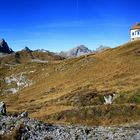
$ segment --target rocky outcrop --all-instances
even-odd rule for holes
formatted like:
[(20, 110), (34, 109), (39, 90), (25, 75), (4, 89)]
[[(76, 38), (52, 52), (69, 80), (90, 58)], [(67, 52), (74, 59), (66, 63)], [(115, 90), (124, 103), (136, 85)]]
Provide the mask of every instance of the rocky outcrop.
[(0, 102), (0, 115), (6, 115), (6, 106), (4, 102)]
[(0, 53), (5, 53), (3, 54), (7, 53), (8, 54), (13, 53), (13, 50), (10, 48), (9, 47), (7, 43), (4, 39), (1, 39), (0, 42)]
[(118, 96), (115, 94), (107, 94), (109, 95), (104, 95), (104, 100), (105, 100), (104, 104), (112, 104), (113, 100)]
[(111, 95), (106, 95), (108, 96), (104, 96), (105, 103), (103, 104), (112, 104), (113, 98), (113, 96)]
[(1, 136), (8, 135), (12, 137), (13, 132), (15, 137), (15, 134), (17, 139), (26, 140), (52, 140), (67, 140), (65, 139), (72, 140), (92, 140), (96, 139), (101, 140), (105, 139), (112, 140), (120, 140), (124, 139), (127, 140), (131, 140), (136, 139), (134, 140), (139, 140), (140, 136), (140, 125), (136, 124), (130, 126), (128, 125), (124, 126), (112, 127), (101, 127), (103, 126), (96, 127), (76, 126), (69, 126), (53, 125), (42, 122), (34, 119), (30, 119), (27, 112), (24, 112), (17, 116), (10, 116), (0, 115), (0, 134)]
[(32, 81), (28, 79), (27, 73), (26, 72), (22, 72), (22, 73), (17, 74), (19, 75), (14, 75), (12, 74), (11, 76), (7, 77), (5, 77), (5, 82), (7, 86), (7, 90), (5, 90), (5, 93), (12, 93), (12, 94), (16, 93), (20, 90), (31, 85), (32, 85)]

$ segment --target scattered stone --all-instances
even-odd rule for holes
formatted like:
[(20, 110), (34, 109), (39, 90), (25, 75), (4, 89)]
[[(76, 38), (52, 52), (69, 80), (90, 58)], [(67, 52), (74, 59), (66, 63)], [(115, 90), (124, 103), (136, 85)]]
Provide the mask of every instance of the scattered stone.
[(19, 90), (29, 86), (33, 84), (31, 80), (28, 79), (26, 72), (21, 72), (23, 73), (20, 73), (16, 75), (12, 74), (11, 76), (5, 78), (5, 84), (6, 82), (8, 89), (4, 92), (8, 93), (10, 93), (14, 94), (18, 92)]
[[(25, 110), (23, 113), (16, 117), (17, 116), (0, 115), (0, 135), (7, 135), (12, 134), (14, 131), (18, 137), (18, 139), (25, 140), (73, 140), (96, 140), (94, 139), (103, 140), (107, 139), (110, 140), (140, 140), (140, 124), (127, 125), (110, 127), (106, 127), (100, 126), (96, 127), (76, 126), (69, 126), (53, 125), (49, 124), (33, 119), (28, 118), (28, 114)], [(6, 109), (5, 105), (2, 101), (0, 104), (0, 108), (1, 110)], [(0, 111), (5, 113), (7, 112), (5, 111)]]

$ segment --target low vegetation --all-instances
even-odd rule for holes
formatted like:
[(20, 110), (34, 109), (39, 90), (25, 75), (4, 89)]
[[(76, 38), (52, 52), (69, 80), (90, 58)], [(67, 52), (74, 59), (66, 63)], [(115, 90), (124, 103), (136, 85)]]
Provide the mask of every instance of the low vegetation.
[[(31, 118), (37, 118), (48, 122), (68, 124), (76, 124), (101, 125), (118, 124), (123, 123), (140, 121), (140, 52), (140, 41), (134, 41), (115, 48), (106, 50), (100, 53), (83, 56), (77, 58), (65, 59), (52, 59), (47, 63), (41, 63), (31, 62), (19, 64), (9, 65), (1, 64), (0, 69), (1, 95), (0, 100), (5, 101), (8, 106), (8, 112), (16, 112), (28, 110)], [(25, 72), (28, 79), (34, 82), (33, 84), (20, 90), (15, 94), (5, 94), (5, 90), (9, 87), (4, 83), (4, 78), (12, 75), (12, 74), (16, 75), (22, 72)], [(111, 95), (115, 94), (116, 95), (111, 105), (105, 105), (104, 95)]]

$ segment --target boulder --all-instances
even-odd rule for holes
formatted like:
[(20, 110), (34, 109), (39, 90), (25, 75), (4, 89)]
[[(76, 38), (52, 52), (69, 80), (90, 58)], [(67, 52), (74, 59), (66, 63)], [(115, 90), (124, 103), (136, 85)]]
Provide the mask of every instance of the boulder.
[(111, 95), (108, 95), (104, 96), (105, 103), (103, 104), (112, 104), (113, 98), (113, 96)]
[(6, 106), (4, 102), (0, 102), (0, 115), (6, 115)]
[(18, 116), (21, 118), (27, 118), (28, 117), (28, 113), (29, 112), (25, 111), (23, 112)]
[(104, 95), (104, 102), (105, 100), (104, 104), (108, 105), (106, 104), (112, 104), (113, 101), (116, 97), (117, 99), (117, 94), (111, 94), (107, 95)]

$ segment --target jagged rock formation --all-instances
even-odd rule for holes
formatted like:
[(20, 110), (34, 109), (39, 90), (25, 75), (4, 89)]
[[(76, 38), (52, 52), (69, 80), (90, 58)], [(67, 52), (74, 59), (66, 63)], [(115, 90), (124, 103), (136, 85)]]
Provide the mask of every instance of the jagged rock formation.
[(34, 119), (30, 119), (27, 112), (20, 113), (22, 114), (16, 116), (0, 115), (0, 139), (11, 139), (30, 140), (67, 140), (65, 139), (74, 140), (91, 140), (96, 139), (100, 140), (104, 139), (115, 140), (113, 139), (120, 140), (125, 139), (129, 140), (136, 139), (134, 140), (139, 140), (140, 134), (140, 126), (135, 124), (136, 125), (129, 126), (109, 127), (100, 127), (102, 126), (97, 127), (93, 127), (79, 126), (67, 126), (53, 125), (42, 122)]
[(5, 53), (3, 54), (7, 53), (8, 54), (13, 53), (13, 50), (10, 48), (9, 47), (7, 43), (4, 39), (1, 39), (0, 42), (0, 53)]
[(91, 50), (90, 50), (85, 46), (83, 45), (81, 45), (68, 51), (64, 52), (63, 51), (58, 54), (64, 57), (77, 57), (83, 55), (89, 54), (95, 52)]

